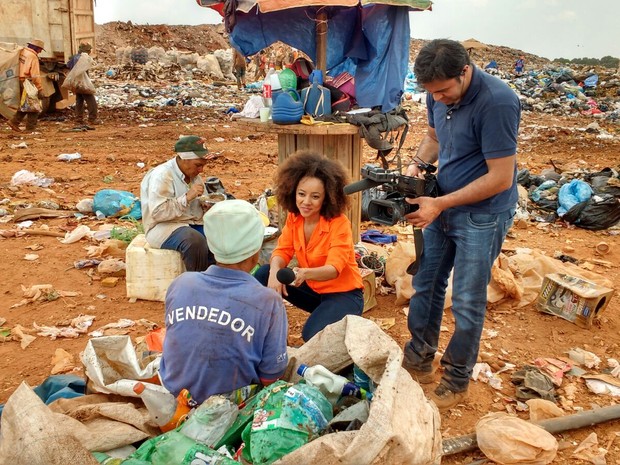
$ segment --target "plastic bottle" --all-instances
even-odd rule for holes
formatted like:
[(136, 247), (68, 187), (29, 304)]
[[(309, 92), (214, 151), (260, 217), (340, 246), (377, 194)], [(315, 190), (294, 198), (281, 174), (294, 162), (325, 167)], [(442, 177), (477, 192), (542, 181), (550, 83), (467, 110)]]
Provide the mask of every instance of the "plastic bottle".
[(134, 392), (142, 399), (152, 419), (160, 428), (164, 432), (170, 431), (184, 422), (191, 408), (190, 406), (191, 396), (187, 389), (183, 389), (177, 397), (166, 391), (155, 389), (146, 385), (141, 382), (137, 382), (133, 388)]
[(342, 396), (352, 396), (363, 399), (371, 400), (372, 395), (344, 377), (333, 373), (323, 366), (319, 365), (309, 366), (303, 364), (298, 368), (297, 373), (301, 376), (310, 384), (318, 388), (328, 399), (334, 406)]
[(235, 421), (239, 413), (238, 406), (222, 396), (211, 396), (196, 409), (182, 426), (180, 432), (189, 437), (211, 448), (222, 439), (225, 434)]
[(275, 68), (269, 68), (269, 69), (263, 82), (262, 91), (263, 89), (263, 102), (265, 106), (271, 109), (272, 107), (272, 90), (271, 77), (275, 72)]

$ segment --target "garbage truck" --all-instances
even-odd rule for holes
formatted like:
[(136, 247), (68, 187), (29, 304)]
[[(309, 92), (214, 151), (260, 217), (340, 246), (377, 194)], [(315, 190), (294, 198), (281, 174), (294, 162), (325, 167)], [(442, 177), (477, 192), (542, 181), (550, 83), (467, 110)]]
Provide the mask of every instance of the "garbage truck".
[(16, 73), (15, 56), (20, 48), (33, 39), (42, 39), (45, 44), (45, 49), (39, 56), (45, 98), (42, 102), (44, 111), (65, 108), (74, 103), (75, 97), (61, 87), (65, 75), (68, 71), (65, 65), (71, 56), (76, 53), (80, 43), (89, 43), (93, 48), (92, 56), (95, 52), (94, 0), (0, 0), (0, 114), (8, 118), (16, 109), (15, 98), (12, 94), (18, 79)]

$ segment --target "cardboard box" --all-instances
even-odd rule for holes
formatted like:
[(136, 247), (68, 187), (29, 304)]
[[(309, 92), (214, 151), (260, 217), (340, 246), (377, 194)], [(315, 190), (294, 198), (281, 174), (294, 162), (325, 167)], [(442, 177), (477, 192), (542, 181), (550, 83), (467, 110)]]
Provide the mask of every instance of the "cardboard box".
[(540, 311), (558, 316), (585, 328), (590, 327), (593, 321), (607, 306), (613, 294), (614, 290), (577, 277), (559, 273), (553, 273), (545, 276), (537, 301), (537, 307)]
[(364, 313), (372, 308), (377, 305), (375, 294), (376, 290), (376, 276), (374, 271), (364, 268), (360, 268), (360, 273), (362, 277), (364, 287), (363, 291), (364, 295), (364, 304), (363, 313)]

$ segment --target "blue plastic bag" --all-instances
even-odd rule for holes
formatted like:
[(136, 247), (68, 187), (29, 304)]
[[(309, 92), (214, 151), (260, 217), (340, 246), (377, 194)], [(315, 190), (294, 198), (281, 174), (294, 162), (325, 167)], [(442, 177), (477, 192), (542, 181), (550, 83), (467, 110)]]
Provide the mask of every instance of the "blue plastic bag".
[(133, 194), (129, 192), (110, 189), (103, 189), (96, 193), (93, 200), (94, 204), (93, 209), (95, 212), (99, 211), (107, 217), (121, 217), (125, 218), (130, 217), (137, 220), (141, 219), (141, 207), (140, 200)]
[(593, 193), (591, 186), (587, 183), (580, 180), (574, 179), (561, 187), (558, 193), (558, 202), (559, 206), (557, 210), (558, 215), (561, 217), (571, 208), (577, 204), (589, 200)]

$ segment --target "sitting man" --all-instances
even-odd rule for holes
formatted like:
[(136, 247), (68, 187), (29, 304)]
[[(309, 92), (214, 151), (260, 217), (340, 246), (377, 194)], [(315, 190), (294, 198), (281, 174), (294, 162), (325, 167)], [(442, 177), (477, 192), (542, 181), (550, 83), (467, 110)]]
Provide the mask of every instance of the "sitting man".
[(213, 262), (204, 233), (202, 222), (204, 212), (199, 197), (204, 193), (204, 184), (200, 174), (209, 160), (208, 151), (204, 144), (205, 140), (198, 136), (182, 136), (175, 144), (176, 157), (154, 168), (147, 173), (141, 183), (141, 199), (143, 223), (147, 242), (151, 247), (180, 251), (187, 271), (205, 271)]
[(160, 375), (163, 385), (176, 396), (185, 388), (199, 404), (214, 394), (228, 394), (235, 390), (253, 384), (270, 384), (283, 375), (287, 364), (287, 316), (280, 295), (273, 290), (261, 285), (249, 272), (257, 265), (264, 234), (264, 226), (257, 210), (248, 202), (241, 200), (225, 200), (214, 205), (204, 216), (205, 232), (217, 263), (204, 272), (184, 273), (175, 279), (168, 289), (165, 302), (165, 318), (166, 332), (160, 369)]

